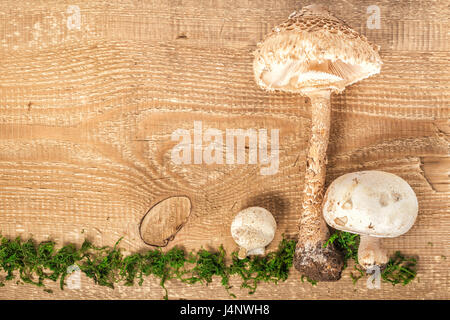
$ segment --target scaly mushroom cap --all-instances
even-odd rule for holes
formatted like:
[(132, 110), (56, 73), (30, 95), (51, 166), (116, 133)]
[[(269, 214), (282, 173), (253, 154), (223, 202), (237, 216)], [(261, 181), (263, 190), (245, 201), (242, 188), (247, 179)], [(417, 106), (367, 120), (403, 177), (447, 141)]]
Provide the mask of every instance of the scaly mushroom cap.
[(320, 5), (310, 5), (297, 12), (293, 12), (285, 22), (274, 28), (258, 46), (253, 64), (255, 79), (259, 86), (269, 91), (276, 90), (305, 94), (314, 90), (329, 89), (335, 92), (342, 92), (346, 86), (380, 72), (382, 62), (378, 53), (379, 48), (367, 41), (365, 37), (360, 35), (341, 20), (331, 15), (329, 11)]
[(415, 193), (406, 181), (393, 174), (380, 171), (362, 171), (343, 175), (332, 182), (327, 191), (324, 199), (323, 214), (326, 221), (333, 228), (344, 231), (375, 237), (397, 237), (407, 232), (414, 224), (418, 211), (418, 203)]
[(259, 207), (250, 207), (239, 212), (234, 219), (231, 225), (231, 233), (233, 238), (238, 245), (248, 251), (263, 248), (269, 244), (274, 238), (276, 227), (276, 222), (271, 213), (266, 209)]

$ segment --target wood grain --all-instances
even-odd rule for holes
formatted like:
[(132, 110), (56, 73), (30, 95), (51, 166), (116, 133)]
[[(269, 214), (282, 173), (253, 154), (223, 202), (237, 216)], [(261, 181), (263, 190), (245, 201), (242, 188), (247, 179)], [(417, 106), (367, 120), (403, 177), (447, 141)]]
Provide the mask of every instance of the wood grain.
[(140, 226), (140, 231), (141, 239), (148, 245), (159, 247), (163, 247), (173, 240), (178, 232), (188, 221), (191, 210), (191, 203), (189, 197), (179, 196), (173, 196), (156, 203), (146, 214), (142, 220)]
[[(229, 231), (232, 217), (247, 206), (262, 206), (274, 214), (279, 229), (269, 250), (275, 249), (283, 233), (294, 238), (302, 195), (307, 143), (310, 135), (310, 101), (304, 97), (280, 93), (266, 94), (253, 83), (252, 52), (265, 33), (300, 6), (299, 1), (194, 1), (54, 1), (7, 1), (0, 3), (0, 232), (6, 236), (33, 237), (38, 240), (54, 239), (59, 244), (70, 242), (81, 244), (85, 237), (100, 245), (112, 245), (121, 237), (123, 250), (136, 251), (149, 248), (140, 237), (139, 227), (143, 217), (156, 202), (174, 195), (187, 196), (193, 204), (189, 220), (166, 248), (178, 245), (187, 249), (216, 248), (221, 244), (229, 251), (236, 249)], [(332, 96), (332, 126), (328, 151), (327, 184), (341, 174), (364, 169), (385, 170), (399, 175), (411, 184), (419, 199), (420, 212), (415, 227), (403, 236), (385, 241), (385, 248), (419, 256), (419, 279), (406, 287), (383, 284), (381, 290), (368, 290), (363, 281), (353, 286), (347, 269), (338, 283), (321, 283), (316, 287), (303, 283), (295, 270), (288, 282), (277, 285), (262, 285), (253, 296), (240, 289), (236, 278), (232, 280), (239, 299), (448, 299), (450, 283), (449, 265), (450, 247), (449, 119), (450, 113), (449, 9), (447, 1), (320, 1), (351, 26), (381, 46), (382, 73), (350, 87), (341, 95)], [(261, 176), (259, 164), (210, 165), (204, 164), (176, 165), (171, 160), (172, 132), (180, 128), (193, 132), (194, 121), (201, 121), (204, 129), (279, 129), (279, 170), (275, 175)], [(82, 277), (82, 290), (60, 290), (50, 283), (55, 293), (48, 294), (33, 286), (10, 284), (0, 289), (0, 299), (159, 299), (164, 295), (156, 279), (147, 279), (142, 287), (119, 286), (114, 290), (95, 286), (89, 279)], [(175, 281), (168, 284), (170, 298), (230, 298), (217, 280), (207, 287), (183, 285)], [(381, 29), (368, 29), (366, 8), (374, 3), (381, 9)], [(80, 30), (67, 28), (68, 5), (80, 6)]]

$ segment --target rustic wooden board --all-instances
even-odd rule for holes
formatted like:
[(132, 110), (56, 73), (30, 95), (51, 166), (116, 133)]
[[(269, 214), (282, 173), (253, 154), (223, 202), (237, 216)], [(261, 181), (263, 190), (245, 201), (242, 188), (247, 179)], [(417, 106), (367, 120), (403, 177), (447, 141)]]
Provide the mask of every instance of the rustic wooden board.
[[(303, 182), (304, 160), (310, 125), (310, 105), (308, 99), (290, 94), (267, 94), (255, 86), (252, 71), (252, 52), (265, 33), (295, 10), (308, 3), (288, 0), (234, 1), (179, 0), (175, 1), (95, 1), (2, 1), (0, 5), (0, 232), (4, 235), (81, 244), (85, 236), (99, 245), (111, 245), (123, 235), (122, 248), (133, 251), (149, 248), (140, 238), (139, 227), (141, 220), (152, 206), (170, 196), (186, 196), (191, 200), (192, 210), (187, 223), (168, 246), (179, 245), (188, 249), (215, 248), (223, 244), (228, 251), (236, 249), (228, 229), (233, 217), (239, 210), (251, 205), (263, 206), (273, 212), (278, 224), (277, 236), (269, 249), (275, 248), (283, 233), (294, 238)], [(316, 1), (328, 6), (336, 15), (380, 46), (384, 63), (381, 74), (350, 87), (341, 95), (332, 97), (332, 126), (327, 183), (343, 173), (363, 169), (381, 169), (398, 174), (409, 182), (419, 197), (420, 211), (416, 225), (405, 236), (385, 241), (386, 248), (420, 256), (418, 279), (406, 287), (383, 284), (381, 290), (368, 290), (363, 281), (353, 287), (348, 269), (338, 283), (321, 283), (315, 287), (303, 282), (294, 270), (288, 282), (277, 285), (262, 285), (253, 297), (236, 288), (238, 298), (293, 299), (450, 299), (450, 210), (449, 103), (450, 99), (449, 10), (448, 1), (350, 1)], [(252, 128), (280, 129), (280, 160), (278, 174), (260, 176), (260, 165), (175, 165), (169, 156), (176, 142), (171, 141), (171, 133), (178, 128), (193, 130), (193, 121), (202, 121), (203, 129)], [(83, 276), (81, 290), (56, 290), (50, 295), (32, 286), (10, 283), (0, 290), (0, 299), (116, 299), (160, 299), (163, 293), (155, 279), (148, 279), (141, 288), (120, 286), (113, 290), (96, 286)], [(174, 281), (167, 285), (171, 298), (230, 298), (217, 280), (210, 286), (186, 286)], [(366, 24), (370, 4), (381, 8), (381, 29), (369, 29)], [(68, 18), (73, 24), (74, 5), (80, 8), (80, 25), (67, 24)]]

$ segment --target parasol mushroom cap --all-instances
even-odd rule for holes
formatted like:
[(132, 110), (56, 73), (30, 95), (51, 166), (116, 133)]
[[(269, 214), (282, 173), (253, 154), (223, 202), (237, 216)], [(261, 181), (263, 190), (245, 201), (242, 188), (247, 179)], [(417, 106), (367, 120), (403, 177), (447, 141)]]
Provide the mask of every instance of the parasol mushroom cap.
[(241, 251), (239, 257), (243, 259), (246, 255), (259, 254), (264, 254), (264, 248), (273, 240), (276, 229), (276, 222), (272, 214), (266, 209), (259, 207), (250, 207), (239, 212), (235, 217), (231, 225), (231, 233), (234, 240), (242, 250)]
[(418, 203), (415, 193), (406, 181), (393, 174), (380, 171), (362, 171), (343, 175), (332, 182), (325, 195), (323, 210), (324, 219), (332, 227), (339, 230), (375, 237), (396, 237), (405, 233), (414, 225), (418, 212)]
[(258, 46), (256, 51), (253, 66), (256, 83), (262, 88), (270, 91), (277, 90), (307, 95), (312, 91), (326, 89), (335, 92), (342, 92), (346, 86), (380, 72), (382, 62), (378, 53), (379, 48), (368, 41), (364, 36), (360, 35), (341, 20), (333, 16), (325, 7), (318, 5), (310, 5), (297, 12), (293, 12), (286, 21), (274, 28)]

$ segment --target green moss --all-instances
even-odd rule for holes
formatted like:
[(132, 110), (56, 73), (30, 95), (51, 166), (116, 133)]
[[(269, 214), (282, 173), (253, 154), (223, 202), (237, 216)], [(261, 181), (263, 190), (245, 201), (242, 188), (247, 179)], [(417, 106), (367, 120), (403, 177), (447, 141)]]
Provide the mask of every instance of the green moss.
[[(67, 270), (69, 266), (77, 265), (81, 271), (99, 285), (114, 288), (115, 284), (120, 283), (131, 286), (137, 281), (138, 285), (142, 285), (145, 277), (152, 276), (160, 279), (160, 285), (165, 291), (164, 299), (169, 297), (165, 286), (166, 280), (177, 279), (187, 284), (202, 283), (206, 285), (212, 282), (214, 277), (219, 277), (222, 284), (232, 297), (236, 296), (230, 292), (231, 287), (229, 281), (232, 275), (240, 276), (242, 280), (241, 288), (248, 288), (250, 294), (254, 293), (260, 282), (271, 282), (286, 281), (292, 262), (296, 241), (283, 239), (276, 252), (272, 252), (263, 257), (256, 256), (240, 260), (235, 251), (231, 256), (231, 263), (226, 264), (226, 253), (222, 246), (218, 251), (209, 251), (202, 249), (196, 252), (187, 253), (183, 250), (176, 247), (164, 252), (160, 249), (149, 250), (145, 252), (124, 255), (118, 246), (120, 238), (113, 247), (98, 247), (86, 240), (78, 250), (72, 243), (56, 250), (56, 243), (49, 241), (37, 244), (32, 240), (23, 241), (19, 238), (12, 240), (0, 236), (0, 269), (6, 273), (5, 278), (0, 283), (0, 287), (4, 286), (4, 282), (19, 278), (18, 283), (28, 283), (44, 288), (44, 280), (60, 281), (60, 289), (64, 289), (64, 280), (67, 276)], [(50, 294), (51, 290), (43, 289)]]
[(334, 243), (337, 248), (341, 250), (344, 256), (344, 270), (347, 266), (347, 261), (351, 259), (358, 263), (358, 250), (360, 239), (359, 235), (341, 231), (335, 231), (324, 245), (326, 248), (330, 243)]
[[(296, 241), (283, 238), (277, 250), (264, 256), (255, 256), (239, 259), (236, 252), (232, 252), (230, 260), (222, 246), (214, 252), (203, 249), (188, 253), (176, 247), (164, 252), (160, 248), (143, 252), (124, 255), (118, 246), (121, 240), (120, 238), (113, 247), (98, 247), (86, 240), (79, 249), (71, 243), (57, 250), (55, 242), (48, 241), (37, 244), (31, 239), (24, 241), (18, 238), (12, 240), (0, 236), (0, 271), (4, 271), (6, 275), (0, 283), (0, 287), (4, 286), (4, 282), (13, 280), (20, 284), (27, 283), (44, 288), (44, 280), (59, 281), (60, 288), (64, 289), (68, 267), (75, 265), (98, 285), (114, 288), (115, 284), (119, 283), (129, 286), (142, 285), (146, 277), (152, 276), (158, 278), (165, 293), (164, 298), (169, 298), (165, 285), (168, 280), (176, 279), (187, 284), (201, 283), (207, 286), (216, 277), (220, 278), (221, 283), (231, 296), (236, 297), (231, 291), (230, 277), (236, 276), (241, 279), (241, 288), (248, 289), (248, 294), (253, 294), (261, 282), (277, 283), (287, 280), (292, 265)], [(416, 276), (416, 258), (406, 257), (397, 252), (389, 261), (381, 275), (383, 280), (394, 285), (410, 283)], [(338, 231), (331, 236), (326, 245), (333, 243), (344, 253), (345, 267), (351, 258), (357, 262), (357, 251), (359, 243), (359, 235)], [(354, 267), (356, 273), (350, 273), (354, 283), (364, 276), (365, 272), (357, 263)], [(306, 280), (314, 286), (318, 283), (302, 276), (301, 281)], [(51, 290), (43, 289), (50, 294)]]
[(399, 284), (406, 285), (412, 281), (416, 277), (417, 273), (416, 271), (417, 259), (413, 257), (406, 257), (402, 255), (398, 250), (390, 259), (386, 267), (381, 274), (383, 281), (391, 283), (393, 285)]
[(247, 258), (240, 260), (237, 256), (237, 252), (232, 253), (232, 263), (230, 267), (230, 273), (231, 275), (235, 274), (240, 276), (243, 280), (241, 287), (249, 289), (249, 294), (253, 294), (260, 282), (271, 282), (277, 284), (278, 282), (287, 280), (289, 272), (293, 264), (293, 258), (295, 250), (295, 241), (291, 240), (283, 239), (279, 245), (277, 252), (271, 252), (264, 256), (255, 256), (251, 258)]

